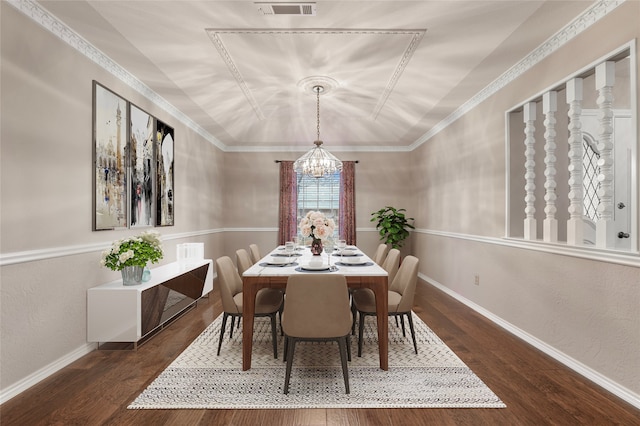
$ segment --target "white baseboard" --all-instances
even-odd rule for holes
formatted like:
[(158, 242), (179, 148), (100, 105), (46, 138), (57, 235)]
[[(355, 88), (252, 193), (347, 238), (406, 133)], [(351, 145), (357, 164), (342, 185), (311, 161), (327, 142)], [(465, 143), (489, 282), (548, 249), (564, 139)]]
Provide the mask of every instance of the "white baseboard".
[(525, 341), (561, 363), (567, 367), (588, 379), (627, 402), (640, 409), (640, 395), (639, 395), (569, 356), (508, 322), (497, 316), (438, 282), (420, 273), (419, 277), (431, 285), (439, 289), (485, 317), (507, 331)]
[(93, 343), (87, 343), (37, 371), (23, 379), (13, 384), (7, 388), (0, 390), (0, 404), (3, 404), (12, 398), (48, 377), (97, 348), (97, 344)]

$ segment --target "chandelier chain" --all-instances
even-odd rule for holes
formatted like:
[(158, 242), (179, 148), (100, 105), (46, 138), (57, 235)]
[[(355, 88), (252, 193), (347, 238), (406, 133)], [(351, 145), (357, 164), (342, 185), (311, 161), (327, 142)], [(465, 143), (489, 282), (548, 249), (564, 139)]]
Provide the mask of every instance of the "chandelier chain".
[(317, 86), (314, 88), (317, 94), (317, 140), (320, 141), (320, 92), (322, 91), (322, 87), (321, 86)]

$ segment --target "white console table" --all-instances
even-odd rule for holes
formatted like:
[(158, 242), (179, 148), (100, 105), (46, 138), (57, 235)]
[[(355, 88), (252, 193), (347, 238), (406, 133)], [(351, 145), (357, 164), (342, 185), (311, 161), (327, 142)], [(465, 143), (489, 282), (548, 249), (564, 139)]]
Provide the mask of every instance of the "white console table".
[(87, 314), (88, 318), (87, 333), (88, 341), (101, 343), (112, 342), (131, 342), (137, 349), (138, 342), (196, 303), (199, 298), (213, 290), (213, 263), (211, 259), (202, 259), (168, 264), (151, 270), (151, 279), (136, 286), (124, 286), (121, 279), (89, 289), (87, 297)]

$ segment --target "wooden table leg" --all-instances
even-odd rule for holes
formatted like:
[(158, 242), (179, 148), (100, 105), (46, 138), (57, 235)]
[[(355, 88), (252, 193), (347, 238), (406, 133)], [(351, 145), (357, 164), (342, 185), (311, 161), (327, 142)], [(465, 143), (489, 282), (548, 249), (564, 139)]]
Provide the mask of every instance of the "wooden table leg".
[(381, 277), (371, 277), (375, 283), (371, 287), (375, 294), (377, 319), (378, 335), (379, 350), (380, 368), (383, 370), (388, 370), (388, 279), (385, 275)]
[(242, 357), (243, 371), (249, 370), (251, 367), (252, 345), (254, 326), (255, 303), (256, 295), (259, 289), (259, 279), (256, 277), (243, 277), (243, 318)]

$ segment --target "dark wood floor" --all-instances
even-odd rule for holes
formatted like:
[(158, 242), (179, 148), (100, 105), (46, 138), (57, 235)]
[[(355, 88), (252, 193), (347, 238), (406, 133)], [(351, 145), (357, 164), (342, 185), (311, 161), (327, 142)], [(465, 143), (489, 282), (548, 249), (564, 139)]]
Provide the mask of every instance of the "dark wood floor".
[(561, 365), (527, 344), (509, 334), (439, 290), (422, 283), (417, 290), (415, 311), (445, 342), (508, 406), (504, 409), (322, 409), (300, 410), (127, 410), (127, 405), (203, 331), (222, 310), (217, 290), (195, 307), (135, 351), (95, 351), (0, 406), (0, 422), (3, 426), (16, 425), (279, 425), (542, 425), (640, 425), (640, 411)]

